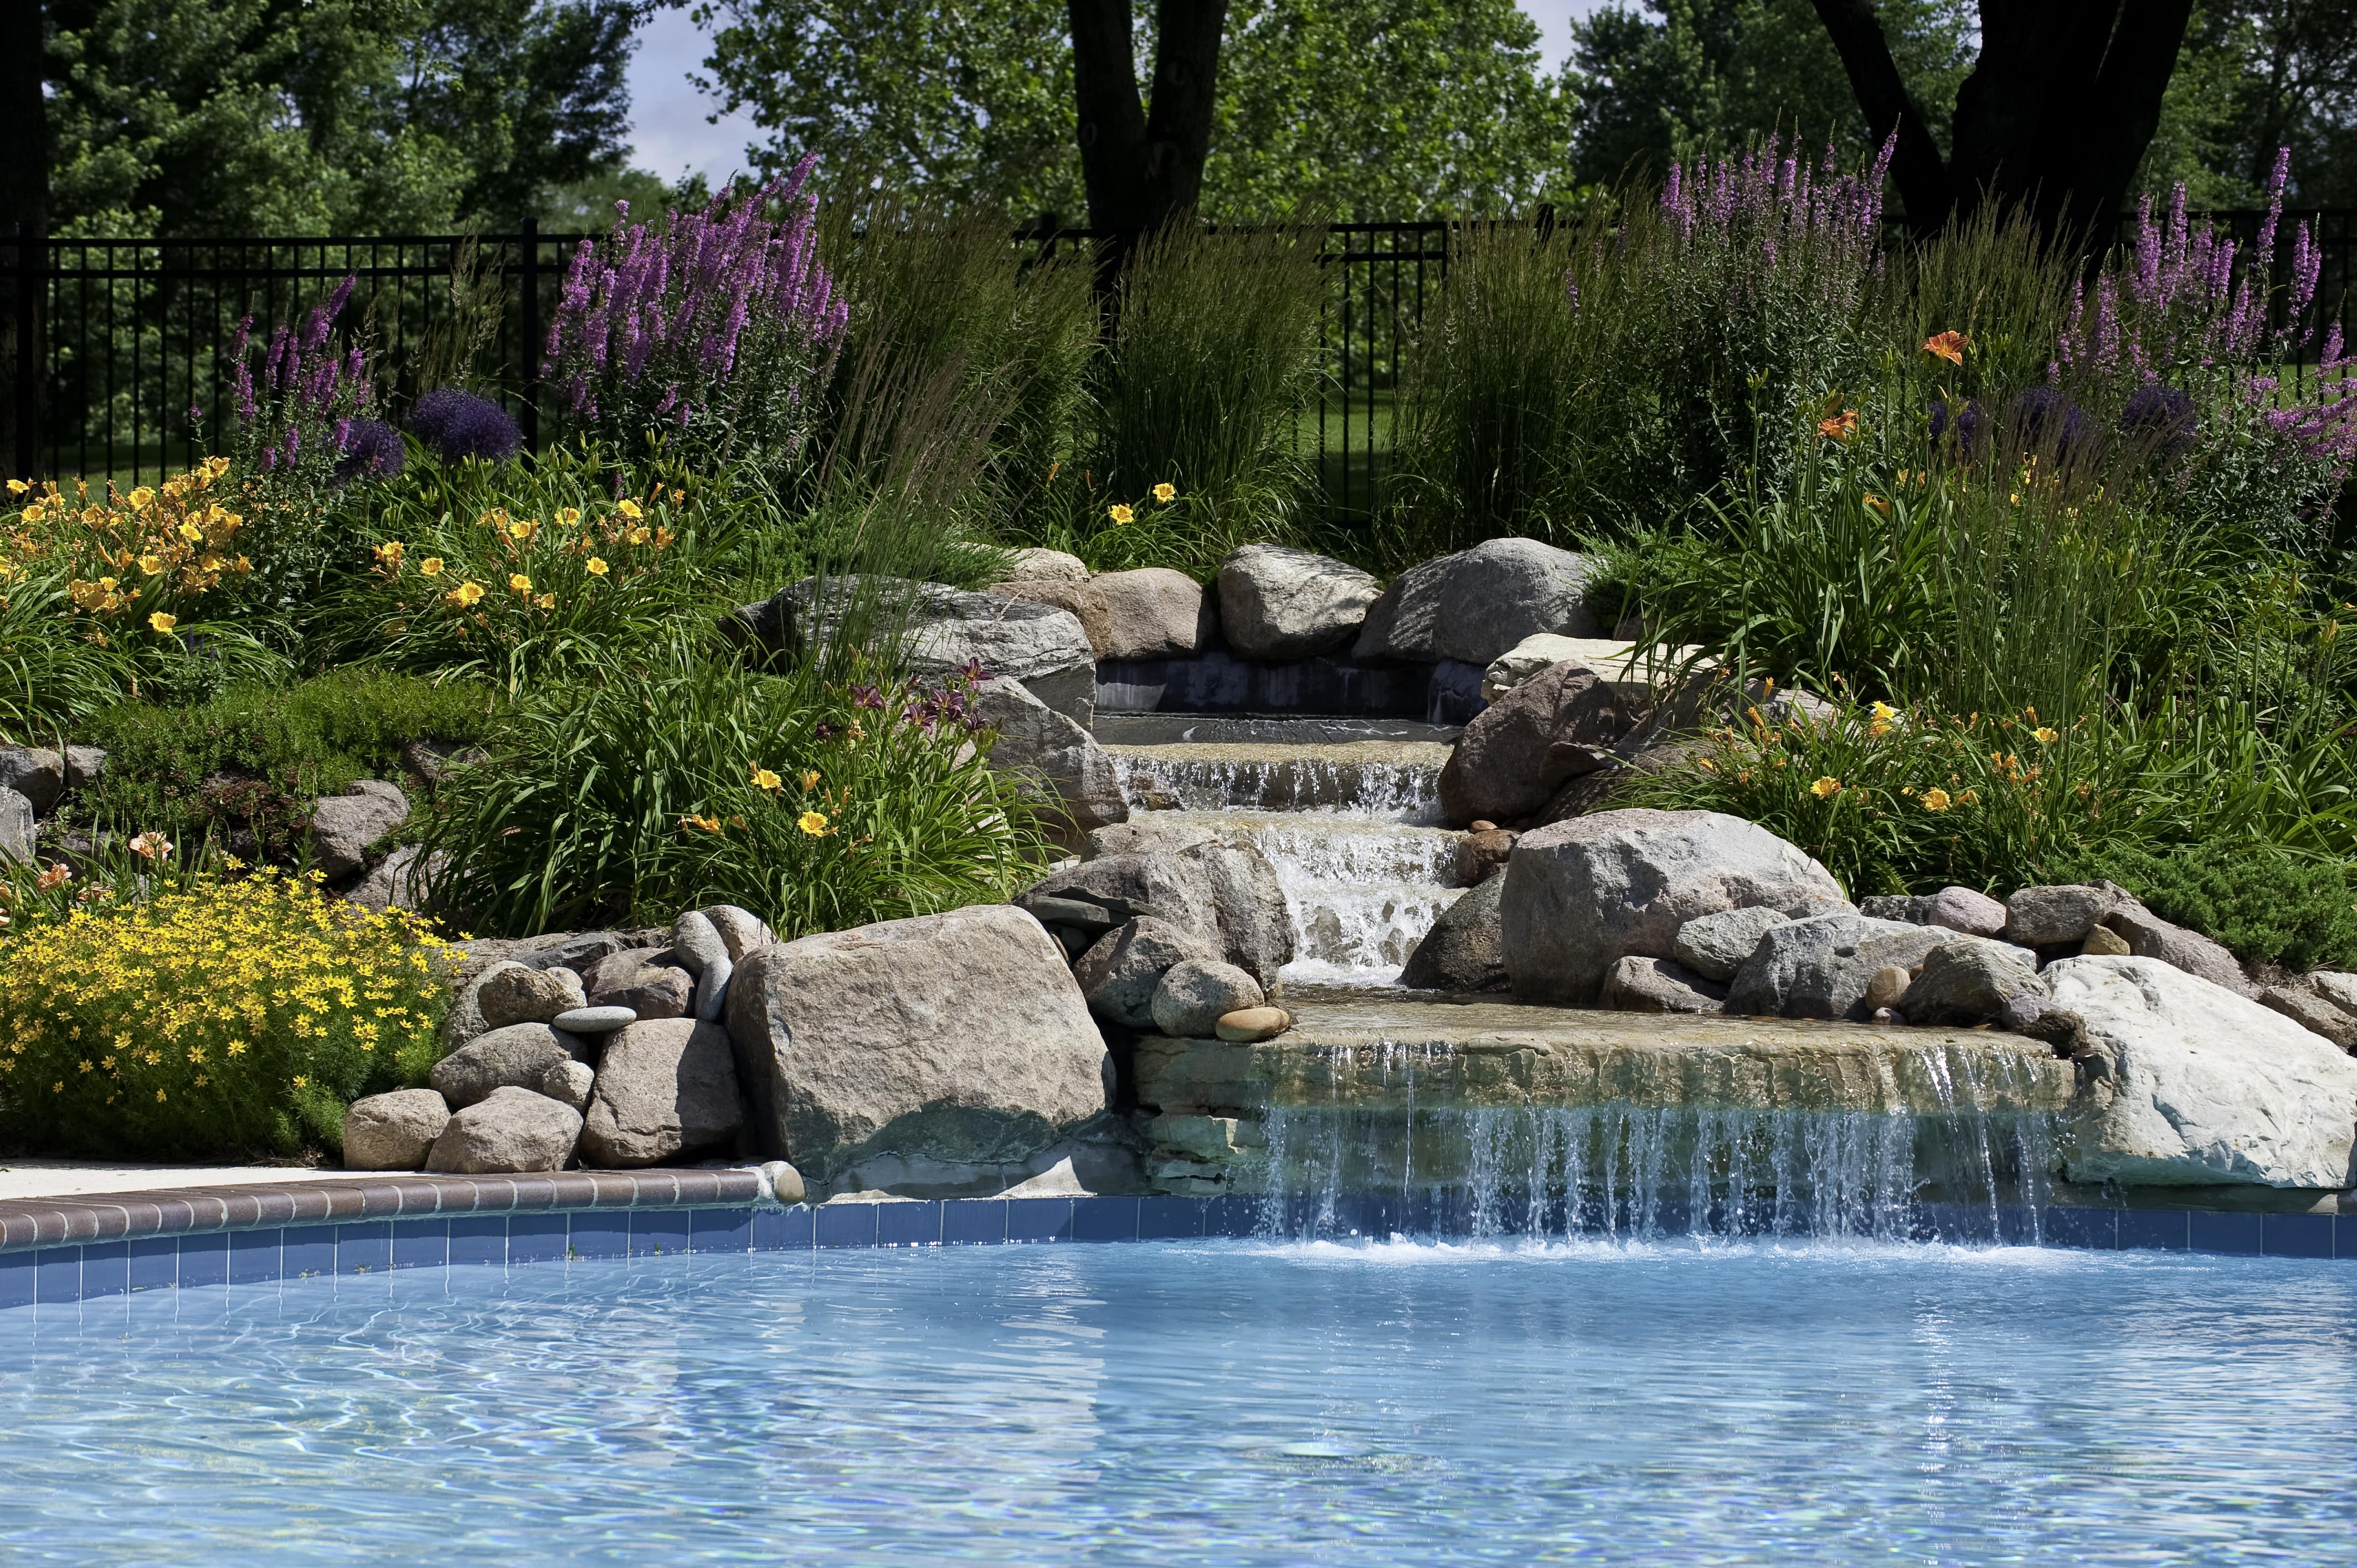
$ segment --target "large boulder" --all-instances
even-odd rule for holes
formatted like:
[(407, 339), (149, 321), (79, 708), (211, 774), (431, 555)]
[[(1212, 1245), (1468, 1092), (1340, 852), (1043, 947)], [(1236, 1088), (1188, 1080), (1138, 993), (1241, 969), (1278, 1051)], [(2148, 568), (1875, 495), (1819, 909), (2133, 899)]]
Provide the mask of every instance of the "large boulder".
[(1596, 559), (1523, 538), (1495, 540), (1411, 567), (1369, 608), (1354, 648), (1354, 657), (1363, 661), (1423, 662), (1456, 660), (1484, 667), (1535, 632), (1594, 639), (1600, 629), (1586, 601), (1587, 585), (1597, 570)]
[(15, 789), (0, 786), (0, 856), (28, 863), (34, 858), (37, 831), (35, 811), (31, 800)]
[(1977, 937), (1998, 938), (2004, 933), (2010, 915), (2007, 906), (1979, 892), (1960, 886), (1950, 886), (1927, 896), (1879, 896), (1859, 900), (1860, 912), (1871, 918), (1942, 927)]
[(807, 1177), (824, 1181), (870, 1152), (965, 1164), (1020, 1162), (1106, 1108), (1109, 1065), (1104, 1045), (1059, 946), (1033, 917), (1009, 906), (975, 907), (806, 938), (760, 950), (744, 960), (729, 990), (727, 1023), (759, 1153), (790, 1161)]
[(1475, 821), (1520, 822), (1541, 811), (1564, 782), (1611, 764), (1611, 749), (1631, 722), (1612, 692), (1585, 667), (1567, 661), (1554, 665), (1504, 695), (1467, 724), (1437, 780), (1443, 815), (1452, 825), (1464, 826)]
[(353, 1101), (348, 1109), (342, 1128), (342, 1162), (347, 1170), (419, 1170), (453, 1115), (440, 1093), (429, 1089), (409, 1089), (370, 1096)]
[(2001, 1016), (2007, 1001), (2025, 996), (2043, 998), (2034, 953), (1980, 937), (1966, 936), (1930, 950), (1921, 961), (1921, 967), (1894, 1005), (1909, 1023), (1919, 1025), (1973, 1026)]
[(523, 1023), (495, 1029), (465, 1045), (436, 1063), (428, 1077), (432, 1086), (456, 1111), (478, 1103), (504, 1086), (536, 1090), (545, 1072), (557, 1063), (587, 1056), (588, 1044), (580, 1037), (561, 1032), (544, 1023)]
[(899, 628), (909, 673), (920, 682), (946, 680), (963, 668), (977, 661), (985, 673), (1018, 679), (1047, 704), (1086, 726), (1094, 715), (1095, 650), (1078, 618), (1061, 607), (997, 595), (964, 592), (939, 584), (847, 575), (802, 579), (759, 603), (743, 606), (723, 619), (724, 629), (763, 649), (791, 651), (856, 632), (869, 644)]
[(730, 1036), (724, 1027), (683, 1017), (634, 1023), (610, 1036), (598, 1064), (581, 1134), (580, 1153), (586, 1164), (614, 1168), (649, 1165), (732, 1144), (742, 1124), (742, 1112)]
[(1727, 910), (1697, 918), (1680, 927), (1673, 941), (1673, 956), (1684, 966), (1711, 982), (1729, 983), (1753, 953), (1769, 929), (1787, 923), (1791, 918), (1778, 909), (1756, 906)]
[(2053, 1006), (2075, 1014), (2109, 1070), (2083, 1078), (2063, 1150), (2063, 1167), (2072, 1181), (2159, 1186), (2246, 1184), (2305, 1189), (2344, 1188), (2357, 1182), (2352, 1165), (2352, 1126), (2357, 1126), (2357, 1061), (2278, 1013), (2157, 959), (2130, 956), (2065, 958), (2050, 965), (2042, 978)]
[(1598, 1007), (1627, 1012), (1699, 1014), (1721, 1012), (1727, 987), (1701, 975), (1673, 960), (1625, 955), (1609, 971), (1599, 991)]
[(503, 1087), (454, 1114), (431, 1148), (424, 1165), (430, 1172), (468, 1175), (561, 1171), (570, 1161), (582, 1127), (582, 1118), (571, 1106), (527, 1088)]
[(0, 747), (0, 788), (14, 789), (30, 802), (37, 815), (48, 815), (66, 788), (66, 757), (58, 750), (43, 747), (10, 746)]
[(2134, 899), (2126, 900), (2102, 918), (2102, 924), (2126, 940), (2131, 956), (2157, 959), (2245, 997), (2255, 996), (2257, 991), (2230, 950), (2212, 939), (2161, 919)]
[(511, 962), (490, 971), (476, 989), (476, 1003), (489, 1029), (497, 1030), (517, 1024), (551, 1022), (560, 1014), (588, 1004), (581, 978), (569, 969), (555, 967), (545, 970), (534, 970)]
[(1243, 657), (1269, 660), (1297, 660), (1337, 649), (1356, 635), (1382, 588), (1373, 575), (1337, 560), (1304, 549), (1257, 543), (1234, 550), (1222, 563), (1217, 584), (1222, 624), (1228, 645)]
[(1151, 999), (1149, 1010), (1153, 1027), (1165, 1036), (1184, 1038), (1211, 1038), (1220, 1018), (1235, 1012), (1263, 1006), (1266, 1001), (1262, 987), (1248, 974), (1234, 966), (1212, 961), (1187, 960), (1174, 965), (1162, 975)]
[(1679, 671), (1694, 664), (1697, 675), (1715, 671), (1717, 665), (1693, 659), (1697, 650), (1692, 647), (1660, 648), (1618, 639), (1569, 637), (1545, 632), (1532, 634), (1491, 661), (1482, 674), (1482, 700), (1492, 703), (1555, 663), (1569, 661), (1587, 669), (1607, 686), (1628, 712), (1636, 713), (1651, 709)]
[(1105, 657), (1113, 637), (1107, 604), (1088, 579), (1073, 580), (1026, 580), (998, 583), (987, 591), (994, 595), (1020, 599), (1068, 611), (1078, 619), (1096, 656)]
[(1217, 635), (1216, 613), (1200, 585), (1185, 574), (1169, 568), (1153, 567), (1100, 575), (1087, 585), (1103, 608), (1106, 626), (1105, 640), (1096, 646), (1100, 657), (1119, 660), (1153, 659), (1190, 656), (1207, 648)]
[(1109, 1021), (1135, 1028), (1154, 1027), (1153, 1001), (1166, 974), (1178, 965), (1191, 961), (1218, 963), (1218, 953), (1196, 932), (1152, 916), (1130, 919), (1094, 941), (1073, 964), (1073, 975), (1092, 1013)]
[(1212, 839), (1180, 849), (1103, 855), (1043, 879), (1017, 897), (1019, 905), (1041, 898), (1065, 899), (1098, 906), (1117, 922), (1148, 915), (1188, 930), (1211, 947), (1210, 956), (1238, 965), (1266, 989), (1294, 953), (1293, 933), (1284, 894), (1265, 856), (1248, 845)]
[(1848, 907), (1839, 884), (1823, 865), (1759, 825), (1722, 813), (1632, 809), (1590, 813), (1526, 833), (1516, 843), (1506, 875), (1501, 914), (1505, 961), (1514, 993), (1524, 999), (1582, 1005), (1592, 1003), (1606, 974), (1621, 956), (1674, 958), (1676, 933), (1690, 920), (1723, 910), (1758, 906), (1796, 918)]
[(1504, 960), (1501, 911), (1506, 873), (1501, 868), (1469, 889), (1446, 908), (1409, 956), (1398, 981), (1403, 987), (1456, 993), (1502, 992), (1510, 986)]
[(695, 988), (694, 977), (683, 967), (674, 962), (668, 949), (632, 949), (608, 955), (593, 964), (585, 977), (587, 1005), (629, 1007), (642, 1020), (685, 1016), (692, 1009)]
[(314, 859), (319, 870), (333, 881), (363, 868), (368, 846), (407, 819), (411, 809), (405, 794), (394, 785), (365, 779), (352, 785), (347, 794), (317, 800), (310, 813), (310, 837)]
[[(1846, 1018), (1863, 1021), (1872, 1013), (1866, 1001), (1871, 978), (1881, 969), (1914, 970), (1936, 946), (1974, 940), (1944, 928), (1873, 919), (1855, 913), (1838, 912), (1798, 919), (1770, 929), (1731, 983), (1725, 1007), (1731, 1014), (1803, 1018)], [(2035, 972), (2035, 955), (2012, 948), (2005, 950), (2017, 955)]]
[(1047, 706), (1017, 681), (998, 676), (979, 685), (974, 696), (973, 714), (996, 732), (988, 753), (990, 767), (1012, 779), (1020, 791), (1042, 810), (1052, 833), (1069, 848), (1077, 848), (1093, 830), (1127, 821), (1129, 813), (1115, 763), (1088, 730)]

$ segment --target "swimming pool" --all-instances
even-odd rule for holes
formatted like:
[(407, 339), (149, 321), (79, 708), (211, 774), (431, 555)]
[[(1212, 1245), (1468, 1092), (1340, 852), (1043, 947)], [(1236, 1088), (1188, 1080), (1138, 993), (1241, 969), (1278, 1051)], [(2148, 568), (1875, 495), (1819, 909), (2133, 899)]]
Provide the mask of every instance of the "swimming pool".
[(0, 1541), (9, 1561), (180, 1564), (301, 1562), (1090, 1563), (2348, 1563), (2357, 1547), (2357, 1276), (2329, 1261), (1841, 1243), (1348, 1244), (1231, 1241), (705, 1255), (349, 1275), (116, 1296), (0, 1314)]

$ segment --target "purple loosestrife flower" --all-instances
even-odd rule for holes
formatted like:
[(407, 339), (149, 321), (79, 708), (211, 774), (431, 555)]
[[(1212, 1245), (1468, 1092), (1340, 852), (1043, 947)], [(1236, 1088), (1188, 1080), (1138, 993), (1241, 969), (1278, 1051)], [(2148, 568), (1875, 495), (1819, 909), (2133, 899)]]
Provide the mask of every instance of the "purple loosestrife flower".
[(432, 390), (420, 397), (411, 410), (409, 428), (436, 451), (443, 462), (455, 463), (470, 457), (499, 464), (513, 457), (522, 446), (522, 432), (513, 418), (495, 401), (459, 389), (447, 387)]

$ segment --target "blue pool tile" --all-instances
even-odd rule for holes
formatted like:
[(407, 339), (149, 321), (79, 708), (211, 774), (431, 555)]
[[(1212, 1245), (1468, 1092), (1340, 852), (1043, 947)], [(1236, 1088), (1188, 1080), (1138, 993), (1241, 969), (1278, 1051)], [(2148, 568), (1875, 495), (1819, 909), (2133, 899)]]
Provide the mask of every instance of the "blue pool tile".
[(64, 1304), (81, 1300), (81, 1249), (77, 1246), (42, 1249), (35, 1254), (38, 1269), (38, 1301), (46, 1304)]
[(819, 1206), (816, 1210), (815, 1245), (821, 1248), (871, 1247), (877, 1240), (877, 1210), (879, 1205), (874, 1202), (855, 1201)]
[(2190, 1244), (2192, 1251), (2219, 1253), (2258, 1254), (2263, 1251), (2263, 1216), (2255, 1214), (2222, 1213), (2195, 1210), (2190, 1214)]
[(128, 1243), (121, 1241), (88, 1244), (82, 1248), (81, 1293), (83, 1299), (125, 1294), (128, 1288)]
[(2064, 1248), (2100, 1250), (2115, 1250), (2118, 1245), (2118, 1211), (2114, 1209), (2073, 1207), (2054, 1207), (2043, 1210), (2042, 1224), (2046, 1244)]
[(36, 1299), (38, 1286), (38, 1254), (29, 1251), (0, 1253), (0, 1308), (28, 1305)]
[(652, 1208), (631, 1211), (630, 1252), (632, 1257), (658, 1256), (684, 1254), (689, 1249), (690, 1223), (689, 1211), (676, 1208)]
[(943, 1207), (942, 1240), (952, 1244), (1004, 1243), (1008, 1238), (1007, 1202), (1001, 1199), (962, 1199), (946, 1202)]
[(1249, 1237), (1258, 1230), (1263, 1205), (1257, 1197), (1223, 1196), (1206, 1200), (1202, 1235), (1209, 1237)]
[(282, 1278), (283, 1231), (274, 1229), (232, 1232), (229, 1238), (228, 1272), (230, 1283), (271, 1283)]
[(780, 1209), (765, 1208), (755, 1210), (752, 1226), (752, 1243), (754, 1250), (765, 1251), (810, 1250), (814, 1244), (814, 1208), (805, 1204)]
[(1200, 1198), (1153, 1195), (1138, 1200), (1137, 1235), (1140, 1240), (1199, 1238), (1203, 1234), (1205, 1201)]
[(2127, 1209), (2120, 1212), (2118, 1219), (2118, 1245), (2124, 1249), (2183, 1251), (2189, 1246), (2188, 1214), (2184, 1211)]
[(141, 1238), (128, 1244), (127, 1271), (127, 1289), (133, 1292), (160, 1288), (171, 1288), (178, 1283), (178, 1264), (180, 1238), (172, 1236)]
[(382, 1273), (392, 1267), (392, 1221), (370, 1221), (339, 1226), (336, 1231), (336, 1272), (342, 1274)]
[[(2320, 1214), (2268, 1214), (2264, 1217), (2262, 1235), (2264, 1251), (2269, 1255), (2319, 1259), (2333, 1257), (2333, 1217)], [(86, 1251), (85, 1272), (90, 1267)]]
[(942, 1238), (942, 1204), (938, 1201), (923, 1200), (877, 1204), (875, 1243), (883, 1246), (938, 1245)]
[(1132, 1197), (1082, 1197), (1074, 1200), (1072, 1239), (1081, 1241), (1125, 1241), (1136, 1240), (1139, 1233), (1139, 1199)]
[(1011, 1242), (1063, 1241), (1072, 1240), (1073, 1199), (1067, 1198), (1016, 1198), (1006, 1200), (1008, 1218), (1007, 1240)]
[(226, 1283), (228, 1279), (228, 1236), (216, 1233), (208, 1235), (188, 1235), (180, 1238), (178, 1264), (178, 1283), (182, 1288)]
[(328, 1274), (337, 1272), (337, 1243), (335, 1228), (331, 1226), (288, 1228), (283, 1234), (283, 1273), (287, 1279)]
[(630, 1211), (621, 1209), (590, 1209), (573, 1213), (570, 1222), (568, 1253), (573, 1258), (627, 1258), (630, 1249)]
[(445, 1266), (448, 1261), (448, 1222), (446, 1219), (393, 1221), (391, 1228), (391, 1267), (396, 1269), (414, 1267)]
[(516, 1213), (508, 1218), (508, 1262), (514, 1263), (563, 1261), (567, 1255), (569, 1245), (568, 1216), (562, 1211)]
[(507, 1260), (508, 1216), (499, 1215), (454, 1217), (447, 1221), (448, 1262), (451, 1265), (482, 1265), (503, 1266)]
[(2335, 1219), (2335, 1258), (2344, 1260), (2357, 1260), (2357, 1212), (2342, 1212)]
[(751, 1247), (753, 1235), (753, 1211), (748, 1208), (697, 1208), (690, 1211), (690, 1245), (694, 1252), (744, 1252)]

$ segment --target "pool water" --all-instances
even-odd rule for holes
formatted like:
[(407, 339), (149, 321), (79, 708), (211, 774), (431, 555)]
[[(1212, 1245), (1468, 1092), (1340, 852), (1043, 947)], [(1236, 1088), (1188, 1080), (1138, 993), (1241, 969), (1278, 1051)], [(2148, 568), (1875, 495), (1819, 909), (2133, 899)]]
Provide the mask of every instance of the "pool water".
[(433, 1271), (155, 1294), (0, 1314), (0, 1561), (124, 1564), (358, 1562), (905, 1563), (2347, 1563), (2357, 1559), (2357, 1271), (2331, 1262), (1933, 1246), (1299, 1244), (1212, 1242), (741, 1255)]

